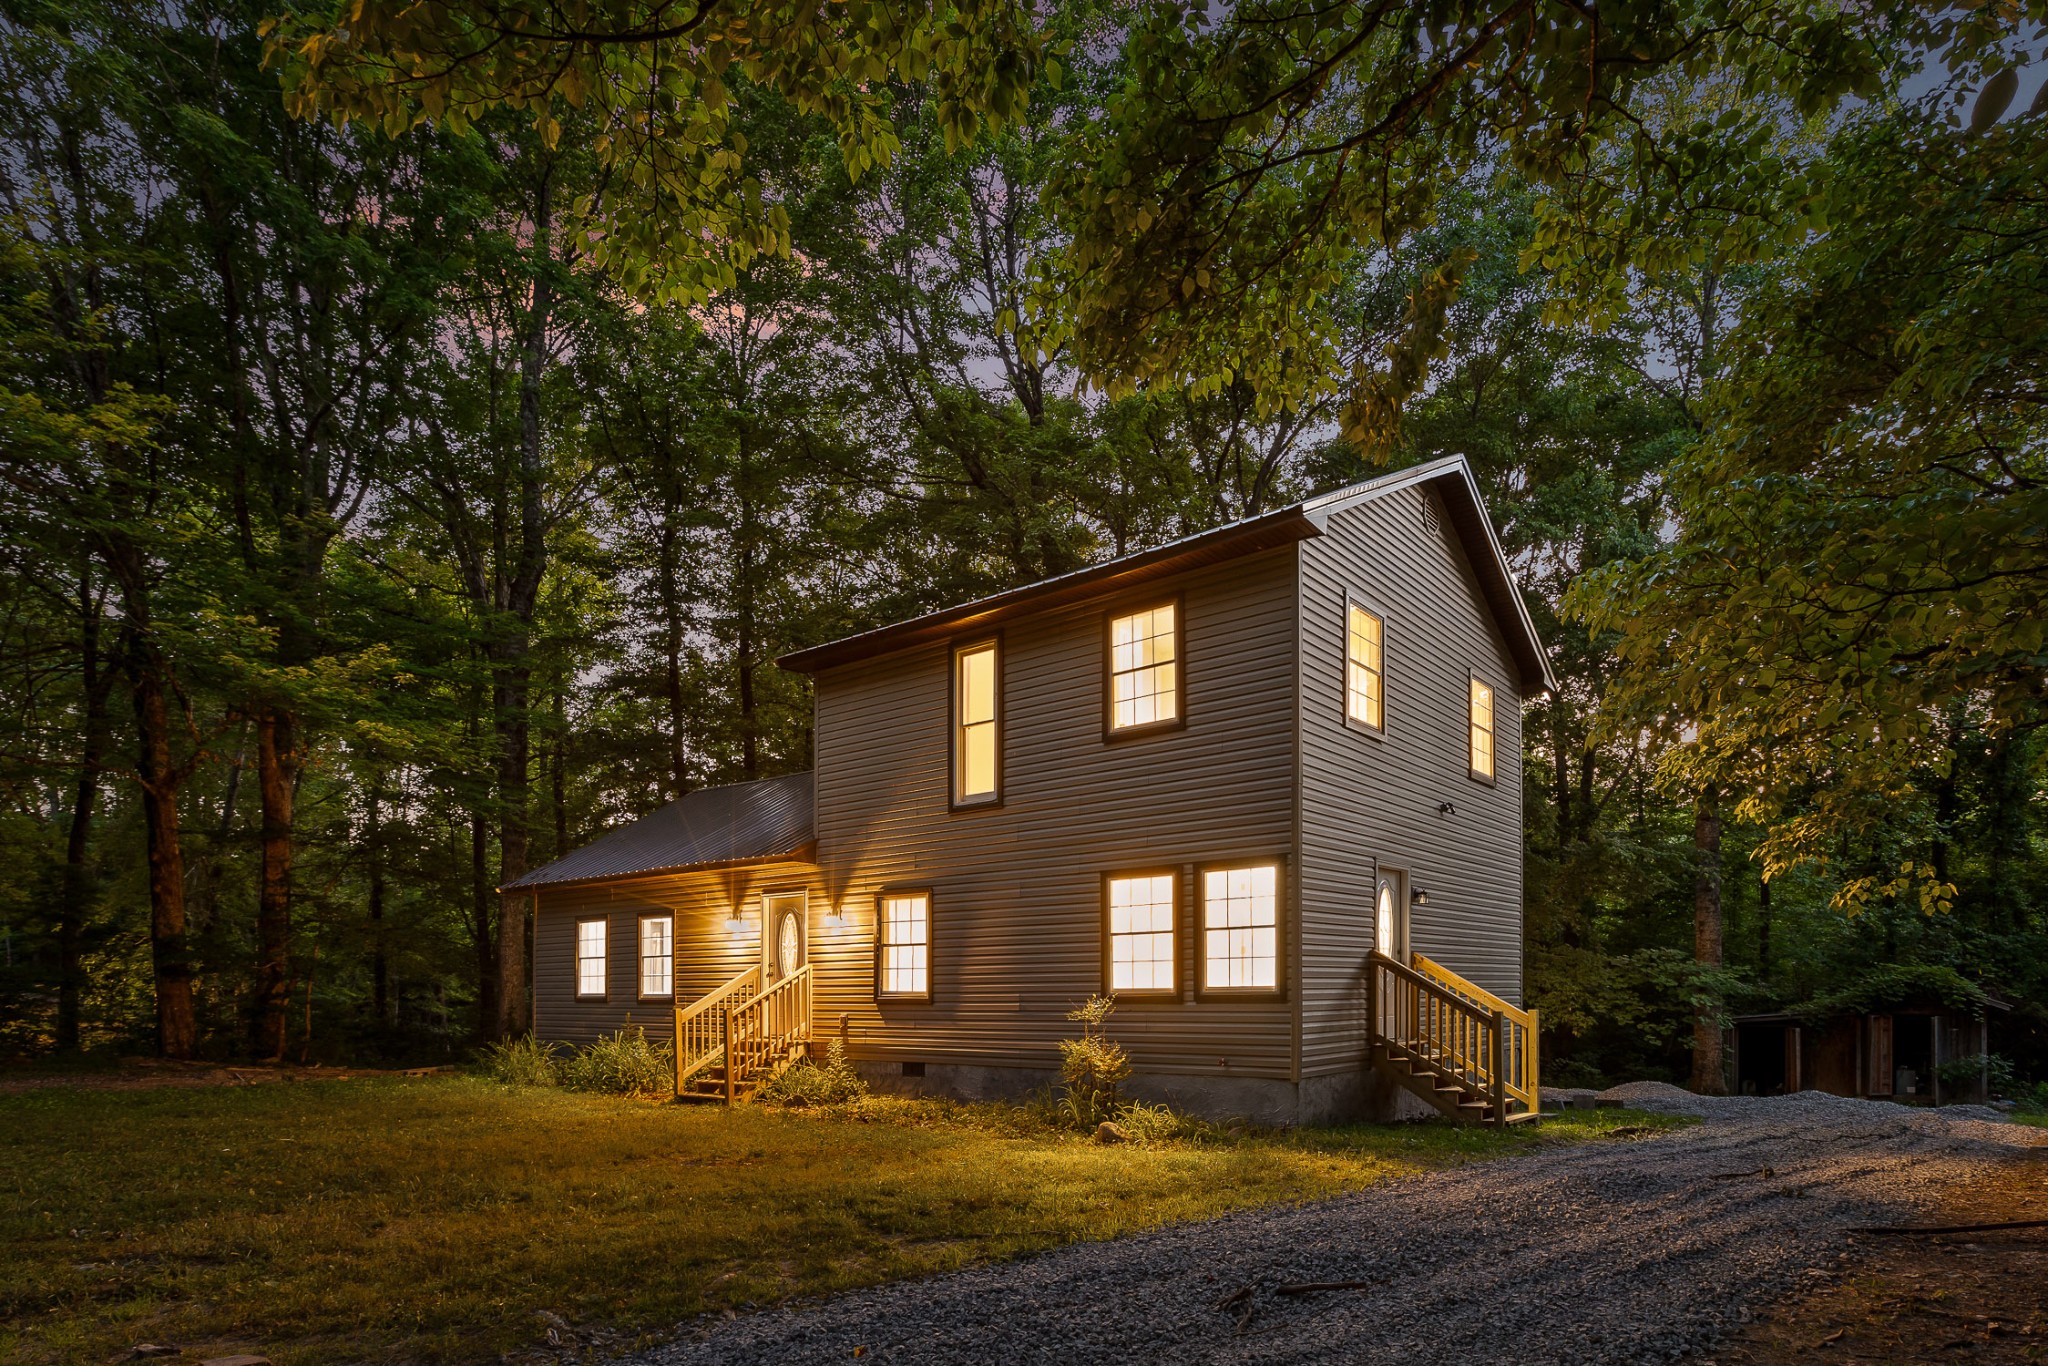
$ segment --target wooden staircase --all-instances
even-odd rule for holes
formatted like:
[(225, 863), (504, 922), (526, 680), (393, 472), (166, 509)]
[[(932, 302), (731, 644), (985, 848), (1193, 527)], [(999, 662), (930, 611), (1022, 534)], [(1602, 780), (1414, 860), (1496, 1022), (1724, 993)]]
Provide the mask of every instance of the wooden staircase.
[(812, 977), (808, 964), (762, 990), (761, 968), (741, 973), (687, 1007), (675, 1010), (676, 1097), (679, 1101), (736, 1103), (753, 1098), (760, 1088), (808, 1053), (811, 1039)]
[(1418, 953), (1408, 965), (1375, 950), (1368, 957), (1370, 1059), (1375, 1069), (1443, 1113), (1462, 1122), (1503, 1125), (1534, 1120), (1540, 1115), (1538, 1013), (1515, 1007)]

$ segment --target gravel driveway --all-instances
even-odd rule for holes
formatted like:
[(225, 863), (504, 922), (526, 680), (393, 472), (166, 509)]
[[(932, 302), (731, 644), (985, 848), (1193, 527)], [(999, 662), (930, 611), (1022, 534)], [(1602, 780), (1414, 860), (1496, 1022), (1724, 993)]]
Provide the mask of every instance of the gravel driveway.
[[(1393, 1182), (1309, 1206), (1248, 1212), (700, 1326), (680, 1340), (628, 1361), (640, 1366), (762, 1362), (1074, 1363), (1140, 1361), (1463, 1363), (1501, 1357), (1627, 1363), (1684, 1360), (1803, 1277), (1823, 1276), (1841, 1253), (1845, 1225), (1916, 1219), (1946, 1185), (2013, 1159), (2048, 1136), (1974, 1110), (1933, 1112), (1817, 1094), (1707, 1101), (1658, 1084), (1621, 1088), (1633, 1105), (1699, 1114), (1700, 1126), (1644, 1138), (1593, 1143)], [(1280, 1296), (1281, 1284), (1367, 1280), (1373, 1288)]]

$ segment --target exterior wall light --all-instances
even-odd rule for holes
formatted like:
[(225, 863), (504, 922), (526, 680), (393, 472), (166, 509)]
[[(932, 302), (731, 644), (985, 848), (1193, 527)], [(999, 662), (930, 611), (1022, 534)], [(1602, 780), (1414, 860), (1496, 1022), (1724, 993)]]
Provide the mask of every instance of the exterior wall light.
[(1438, 810), (1440, 815), (1447, 816), (1455, 816), (1456, 810), (1454, 803), (1450, 801), (1445, 801), (1439, 804)]
[(1411, 891), (1410, 898), (1412, 906), (1418, 907), (1427, 905), (1428, 899), (1428, 894), (1426, 890), (1421, 888), (1416, 888)]

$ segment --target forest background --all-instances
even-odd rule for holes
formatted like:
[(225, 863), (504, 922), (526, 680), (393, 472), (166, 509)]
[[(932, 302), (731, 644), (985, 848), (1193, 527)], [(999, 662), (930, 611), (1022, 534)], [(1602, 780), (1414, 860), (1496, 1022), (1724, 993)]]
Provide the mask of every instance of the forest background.
[[(495, 886), (689, 790), (808, 767), (807, 684), (772, 665), (783, 651), (1080, 567), (1451, 451), (1473, 462), (1562, 686), (1524, 721), (1529, 998), (1544, 1011), (1546, 1081), (1689, 1076), (1698, 1031), (1736, 1012), (1899, 989), (2009, 1001), (1995, 1043), (2021, 1077), (2048, 1077), (2048, 854), (2043, 847), (2044, 510), (2041, 100), (2014, 99), (2026, 32), (2015, 18), (1945, 80), (1901, 49), (1846, 101), (1781, 100), (1723, 68), (1673, 68), (1630, 106), (1637, 127), (1739, 138), (1768, 183), (1670, 208), (1595, 145), (1570, 169), (1576, 207), (1645, 238), (1600, 276), (1560, 237), (1560, 179), (1476, 133), (1427, 197), (1313, 262), (1317, 344), (1272, 364), (1298, 338), (1186, 321), (1207, 362), (1103, 375), (1129, 338), (1090, 329), (1085, 179), (1159, 77), (1158, 33), (1104, 5), (1058, 6), (1016, 115), (971, 140), (917, 80), (880, 86), (897, 145), (873, 159), (801, 98), (734, 76), (728, 117), (786, 236), (681, 297), (641, 287), (585, 225), (633, 209), (636, 183), (586, 111), (485, 109), (464, 125), (307, 121), (286, 108), (262, 4), (4, 3), (0, 12), (0, 864), (0, 1056), (98, 1051), (437, 1062), (522, 1027), (525, 924)], [(1245, 258), (1301, 262), (1284, 213), (1234, 226)]]

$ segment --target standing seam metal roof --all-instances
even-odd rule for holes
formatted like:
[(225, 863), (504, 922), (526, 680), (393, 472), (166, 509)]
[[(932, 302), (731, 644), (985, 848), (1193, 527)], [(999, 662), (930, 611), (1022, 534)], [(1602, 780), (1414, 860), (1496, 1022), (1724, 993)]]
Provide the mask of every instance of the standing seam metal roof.
[(807, 773), (697, 790), (511, 882), (501, 890), (604, 880), (702, 867), (786, 859), (802, 855), (814, 841), (814, 775)]

